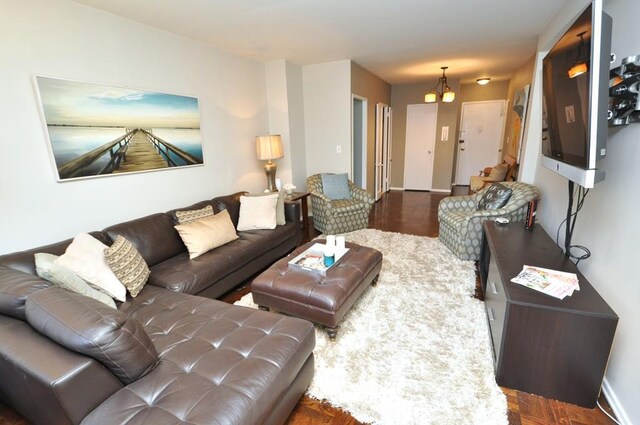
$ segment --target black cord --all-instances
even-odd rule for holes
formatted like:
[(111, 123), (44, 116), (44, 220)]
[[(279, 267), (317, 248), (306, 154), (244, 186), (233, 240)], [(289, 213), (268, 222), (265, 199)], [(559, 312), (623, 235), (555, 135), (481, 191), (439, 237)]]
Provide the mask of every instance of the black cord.
[[(574, 183), (570, 181), (568, 182), (569, 194), (569, 199), (567, 211), (567, 216), (560, 224), (557, 230), (556, 239), (556, 244), (559, 245), (559, 235), (562, 225), (566, 223), (565, 234), (565, 255), (569, 258), (575, 260), (576, 266), (582, 260), (589, 258), (591, 254), (590, 250), (584, 246), (580, 245), (571, 245), (572, 238), (578, 213), (582, 208), (589, 189), (586, 189), (580, 186), (574, 190)], [(579, 256), (572, 254), (572, 249), (577, 249), (581, 250), (585, 253)], [(574, 197), (577, 198), (576, 210), (573, 212)]]

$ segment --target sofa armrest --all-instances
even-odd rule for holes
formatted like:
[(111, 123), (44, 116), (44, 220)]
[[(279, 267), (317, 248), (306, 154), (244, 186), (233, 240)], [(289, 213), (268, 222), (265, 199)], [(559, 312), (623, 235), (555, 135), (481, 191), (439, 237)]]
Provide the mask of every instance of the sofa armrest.
[(0, 378), (0, 393), (2, 399), (33, 423), (78, 424), (87, 415), (110, 396), (124, 386), (116, 377), (97, 361), (69, 350), (41, 335), (25, 322), (0, 315)]

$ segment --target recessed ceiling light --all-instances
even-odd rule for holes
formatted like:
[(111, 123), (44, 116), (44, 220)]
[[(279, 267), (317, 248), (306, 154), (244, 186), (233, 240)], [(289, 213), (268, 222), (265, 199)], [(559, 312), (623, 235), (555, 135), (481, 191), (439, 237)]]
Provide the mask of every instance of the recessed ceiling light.
[(484, 77), (476, 80), (478, 85), (486, 85), (490, 82), (490, 78), (486, 77)]

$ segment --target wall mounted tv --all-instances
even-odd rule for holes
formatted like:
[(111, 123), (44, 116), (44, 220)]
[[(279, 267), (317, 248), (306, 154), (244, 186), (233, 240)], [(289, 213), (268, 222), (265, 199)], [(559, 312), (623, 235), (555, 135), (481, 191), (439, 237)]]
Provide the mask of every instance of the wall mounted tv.
[(604, 171), (597, 169), (597, 161), (605, 157), (606, 153), (609, 69), (610, 62), (612, 19), (602, 10), (602, 0), (593, 0), (580, 15), (543, 59), (543, 106), (542, 165), (551, 170), (586, 188), (591, 188), (596, 183), (605, 179)]

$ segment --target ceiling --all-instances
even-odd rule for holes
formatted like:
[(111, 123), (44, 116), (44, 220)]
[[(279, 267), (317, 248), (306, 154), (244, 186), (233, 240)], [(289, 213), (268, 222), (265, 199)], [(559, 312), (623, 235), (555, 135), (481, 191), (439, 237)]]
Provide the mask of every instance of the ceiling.
[(74, 1), (167, 31), (210, 44), (224, 51), (262, 61), (282, 59), (301, 65), (350, 59), (392, 84), (417, 82), (432, 79), (441, 74), (440, 66), (449, 66), (446, 76), (467, 81), (486, 76), (496, 79), (506, 79), (535, 53), (537, 37), (567, 0), (278, 0), (74, 0)]

